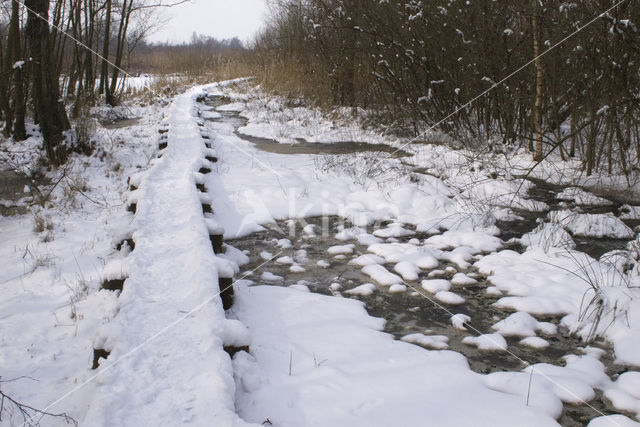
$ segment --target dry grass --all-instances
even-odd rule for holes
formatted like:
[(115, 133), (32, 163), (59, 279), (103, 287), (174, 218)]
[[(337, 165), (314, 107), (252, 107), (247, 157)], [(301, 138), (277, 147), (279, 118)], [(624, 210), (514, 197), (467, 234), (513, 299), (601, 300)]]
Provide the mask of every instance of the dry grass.
[[(160, 73), (160, 77), (155, 80), (150, 86), (139, 90), (131, 90), (122, 94), (122, 100), (133, 100), (145, 104), (149, 104), (163, 99), (167, 100), (193, 86), (197, 85), (243, 77), (249, 77), (255, 74), (247, 61), (241, 55), (232, 55), (228, 56), (221, 56), (212, 63), (206, 61), (198, 63), (192, 62), (185, 65), (181, 63), (179, 71), (170, 73)], [(171, 66), (161, 67), (162, 70), (177, 70), (178, 63)], [(159, 58), (158, 61), (169, 60), (166, 58)]]

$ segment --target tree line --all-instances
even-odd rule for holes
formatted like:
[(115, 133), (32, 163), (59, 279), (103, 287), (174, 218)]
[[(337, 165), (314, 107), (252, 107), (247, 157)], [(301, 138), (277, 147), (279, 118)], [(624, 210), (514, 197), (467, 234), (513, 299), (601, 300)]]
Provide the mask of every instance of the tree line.
[(240, 61), (246, 51), (245, 47), (237, 37), (226, 39), (219, 39), (209, 36), (193, 33), (189, 41), (175, 44), (163, 42), (151, 43), (141, 40), (132, 54), (130, 60), (129, 69), (135, 72), (166, 74), (201, 75), (205, 75), (218, 68), (221, 62), (233, 60)]
[(383, 113), (389, 122), (403, 123), (403, 129), (415, 135), (437, 123), (436, 129), (478, 148), (502, 151), (525, 147), (539, 161), (555, 151), (563, 158), (580, 158), (587, 174), (600, 170), (630, 174), (637, 172), (640, 149), (640, 38), (637, 25), (640, 21), (640, 10), (634, 0), (586, 0), (570, 2), (557, 0), (409, 0), (405, 1), (329, 0), (277, 0), (267, 27), (255, 43), (255, 60), (265, 80), (273, 79), (275, 85), (297, 84), (292, 89), (333, 105), (366, 107)]
[(5, 136), (18, 140), (26, 139), (25, 120), (28, 112), (32, 112), (34, 121), (39, 125), (47, 158), (52, 165), (60, 165), (66, 161), (70, 147), (74, 145), (67, 109), (72, 116), (81, 115), (85, 107), (94, 103), (99, 96), (111, 105), (116, 104), (118, 87), (122, 74), (123, 63), (140, 41), (160, 22), (154, 13), (158, 8), (175, 6), (186, 1), (138, 0), (0, 0), (0, 118), (4, 124), (2, 131)]

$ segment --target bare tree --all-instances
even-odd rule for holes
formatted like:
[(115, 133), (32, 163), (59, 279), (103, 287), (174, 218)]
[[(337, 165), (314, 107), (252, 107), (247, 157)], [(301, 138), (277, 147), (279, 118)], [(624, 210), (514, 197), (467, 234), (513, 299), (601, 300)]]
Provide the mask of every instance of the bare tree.
[(48, 18), (49, 0), (25, 0), (25, 4), (28, 11), (26, 34), (32, 59), (31, 63), (32, 77), (32, 93), (36, 119), (40, 126), (43, 138), (44, 148), (49, 161), (55, 165), (62, 165), (67, 159), (67, 151), (62, 143), (64, 139), (63, 131), (70, 129), (69, 123), (59, 90), (58, 76), (51, 52), (52, 43), (50, 38)]

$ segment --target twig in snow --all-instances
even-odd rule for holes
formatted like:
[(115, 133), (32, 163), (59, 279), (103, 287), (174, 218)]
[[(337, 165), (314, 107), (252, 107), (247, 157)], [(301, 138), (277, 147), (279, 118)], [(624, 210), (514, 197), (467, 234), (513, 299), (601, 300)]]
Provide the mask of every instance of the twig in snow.
[(534, 366), (531, 366), (531, 370), (528, 383), (527, 397), (526, 402), (526, 406), (529, 406), (530, 397), (531, 387), (534, 370)]
[[(67, 424), (72, 424), (77, 427), (78, 423), (76, 420), (64, 413), (56, 414), (38, 409), (18, 401), (6, 394), (0, 389), (0, 421), (2, 421), (2, 416), (5, 411), (10, 414), (11, 408), (16, 409), (23, 419), (23, 425), (34, 426), (39, 425), (39, 421), (33, 419), (36, 417), (40, 417), (41, 418), (45, 416), (55, 417), (64, 419)], [(21, 378), (29, 378), (27, 377), (20, 377), (12, 380), (0, 381), (3, 382), (7, 382), (17, 380)], [(5, 408), (5, 402), (8, 402), (8, 408)]]

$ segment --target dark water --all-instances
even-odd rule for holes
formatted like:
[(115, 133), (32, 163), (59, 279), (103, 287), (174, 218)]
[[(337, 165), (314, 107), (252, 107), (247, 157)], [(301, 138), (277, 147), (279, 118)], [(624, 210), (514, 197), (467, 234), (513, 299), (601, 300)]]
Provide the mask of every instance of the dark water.
[(137, 125), (142, 118), (138, 117), (136, 118), (130, 118), (115, 120), (109, 120), (101, 121), (100, 124), (105, 128), (110, 130), (123, 128), (131, 126)]
[[(236, 112), (221, 111), (222, 118), (214, 119), (207, 119), (213, 121), (221, 121), (232, 124), (235, 130), (235, 134), (242, 139), (252, 143), (261, 151), (279, 154), (326, 154), (330, 155), (343, 154), (351, 154), (369, 152), (378, 152), (391, 154), (395, 157), (399, 158), (411, 156), (411, 154), (405, 151), (396, 149), (388, 145), (382, 144), (372, 144), (354, 141), (325, 143), (310, 143), (302, 138), (297, 138), (295, 144), (283, 144), (273, 139), (251, 136), (238, 132), (238, 129), (246, 125), (248, 121)], [(232, 102), (229, 98), (218, 96), (209, 96), (204, 104), (215, 108)]]
[[(509, 221), (498, 221), (496, 224), (501, 231), (500, 237), (504, 240), (508, 240), (512, 238), (518, 238), (534, 229), (540, 221), (544, 221), (549, 211), (567, 209), (576, 210), (582, 213), (601, 214), (612, 212), (617, 215), (620, 213), (620, 207), (624, 204), (636, 202), (632, 199), (617, 198), (609, 194), (595, 194), (612, 202), (608, 206), (578, 206), (570, 201), (561, 201), (555, 197), (568, 186), (556, 185), (540, 180), (530, 179), (535, 185), (527, 192), (530, 199), (546, 203), (550, 208), (543, 212), (533, 212), (517, 209), (513, 211), (524, 219)], [(598, 260), (604, 253), (614, 250), (624, 250), (628, 241), (627, 239), (600, 238), (577, 236), (572, 236), (577, 250), (585, 253)], [(633, 228), (640, 224), (638, 220), (622, 220), (626, 225)]]
[(283, 144), (271, 139), (257, 137), (236, 133), (240, 138), (253, 143), (256, 147), (262, 151), (279, 154), (327, 154), (331, 155), (340, 154), (351, 154), (369, 152), (381, 152), (390, 154), (398, 158), (411, 156), (411, 154), (384, 144), (372, 144), (360, 142), (344, 142), (322, 143), (310, 143), (302, 139), (298, 139), (296, 144)]
[(30, 196), (30, 193), (24, 193), (25, 186), (31, 186), (34, 184), (31, 179), (28, 178), (22, 174), (12, 171), (0, 171), (0, 215), (7, 216), (24, 214), (28, 212), (28, 207), (18, 202), (24, 198)]
[[(454, 286), (452, 291), (464, 297), (466, 302), (460, 306), (446, 307), (433, 303), (431, 294), (419, 288), (419, 281), (427, 278), (428, 272), (422, 272), (417, 282), (408, 282), (409, 287), (406, 292), (394, 294), (388, 292), (388, 288), (381, 286), (370, 296), (352, 296), (344, 291), (373, 280), (361, 273), (360, 267), (348, 264), (350, 258), (367, 253), (367, 247), (352, 240), (345, 242), (334, 239), (341, 226), (352, 226), (341, 217), (313, 217), (288, 222), (282, 221), (267, 225), (265, 230), (228, 243), (247, 252), (251, 263), (243, 267), (245, 273), (257, 269), (249, 278), (265, 284), (260, 277), (263, 272), (267, 271), (283, 278), (282, 282), (270, 283), (275, 286), (306, 285), (313, 292), (328, 295), (338, 295), (363, 301), (369, 314), (387, 320), (384, 330), (398, 339), (412, 333), (426, 333), (430, 335), (446, 335), (449, 339), (449, 349), (465, 355), (472, 370), (483, 374), (500, 371), (520, 371), (530, 364), (541, 363), (562, 364), (562, 356), (569, 354), (580, 354), (580, 348), (587, 345), (561, 327), (556, 335), (543, 336), (551, 345), (545, 349), (532, 349), (519, 344), (519, 338), (507, 338), (509, 352), (486, 352), (462, 343), (462, 339), (466, 336), (493, 332), (490, 326), (511, 314), (492, 306), (499, 297), (487, 295), (485, 291), (488, 284), (483, 276), (477, 276), (478, 283), (470, 286)], [(582, 426), (600, 414), (587, 406), (567, 405), (560, 421), (565, 426)], [(271, 261), (260, 267), (264, 260), (259, 254), (265, 250), (277, 258), (284, 256), (296, 257), (300, 250), (306, 251), (305, 272), (293, 273), (289, 271), (289, 265), (281, 265)], [(343, 259), (334, 258), (327, 253), (329, 246), (355, 244), (354, 253)], [(605, 349), (608, 355), (602, 358), (611, 376), (625, 370), (613, 363), (610, 349), (606, 344), (596, 342), (589, 345)], [(469, 331), (460, 331), (452, 327), (450, 318), (455, 312), (470, 315)], [(614, 413), (600, 398), (588, 403), (602, 413)], [(306, 235), (302, 229), (309, 224), (314, 224), (317, 234), (313, 236)], [(285, 249), (279, 248), (276, 243), (281, 239), (289, 239), (293, 247)], [(559, 325), (560, 318), (552, 317), (537, 319)], [(331, 263), (327, 269), (315, 265), (320, 259)], [(456, 267), (443, 261), (437, 268)], [(331, 284), (340, 284), (339, 291), (331, 289)], [(441, 277), (451, 279), (452, 271)], [(416, 236), (397, 239), (404, 242)], [(464, 273), (477, 273), (472, 267)], [(385, 266), (391, 271), (394, 267), (390, 264)]]

